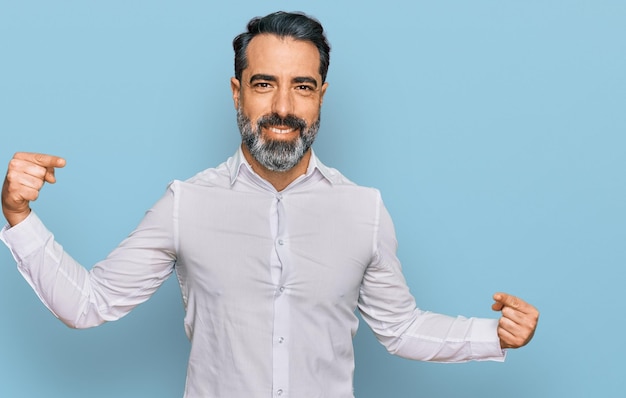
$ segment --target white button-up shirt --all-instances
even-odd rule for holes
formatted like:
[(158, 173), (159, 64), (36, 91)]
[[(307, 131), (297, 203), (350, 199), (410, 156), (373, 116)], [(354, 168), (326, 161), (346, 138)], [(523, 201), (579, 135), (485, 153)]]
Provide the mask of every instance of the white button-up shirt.
[(191, 343), (185, 397), (243, 398), (294, 397), (352, 398), (354, 361), (352, 339), (358, 326), (357, 307), (381, 343), (393, 354), (413, 359), (437, 361), (502, 360), (504, 356), (496, 332), (497, 320), (445, 316), (418, 310), (406, 284), (397, 258), (394, 228), (377, 190), (356, 185), (312, 156), (307, 172), (280, 192), (253, 172), (240, 151), (216, 168), (206, 170), (186, 181), (174, 181), (160, 200), (148, 211), (136, 230), (105, 259), (88, 271), (67, 255), (34, 213), (16, 227), (4, 229), (0, 236), (15, 256), (19, 269), (47, 307), (66, 324), (82, 329), (121, 318), (137, 305), (147, 300), (173, 271), (177, 274), (186, 311), (185, 328)]

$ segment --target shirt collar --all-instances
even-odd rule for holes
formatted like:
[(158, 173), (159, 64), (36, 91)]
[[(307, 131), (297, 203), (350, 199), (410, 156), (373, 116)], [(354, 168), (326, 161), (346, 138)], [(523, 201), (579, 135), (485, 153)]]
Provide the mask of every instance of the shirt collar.
[[(324, 165), (317, 157), (311, 148), (312, 154), (304, 177), (309, 177), (318, 171), (329, 183), (333, 184), (338, 182), (340, 177), (337, 171)], [(258, 176), (252, 169), (252, 168), (246, 160), (240, 145), (237, 151), (232, 157), (228, 159), (227, 164), (230, 174), (230, 182), (232, 186), (240, 176), (242, 167), (246, 167), (248, 171), (257, 176)]]

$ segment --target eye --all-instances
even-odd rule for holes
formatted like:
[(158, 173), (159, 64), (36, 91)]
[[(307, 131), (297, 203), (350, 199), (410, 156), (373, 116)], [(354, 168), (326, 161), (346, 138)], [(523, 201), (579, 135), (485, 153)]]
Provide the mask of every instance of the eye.
[(299, 95), (304, 97), (308, 97), (312, 96), (316, 92), (316, 88), (312, 85), (308, 84), (298, 84), (300, 85), (295, 86), (295, 90)]
[(258, 80), (254, 82), (253, 82), (250, 87), (255, 91), (259, 93), (264, 93), (269, 92), (273, 89), (273, 85), (272, 82), (265, 80)]

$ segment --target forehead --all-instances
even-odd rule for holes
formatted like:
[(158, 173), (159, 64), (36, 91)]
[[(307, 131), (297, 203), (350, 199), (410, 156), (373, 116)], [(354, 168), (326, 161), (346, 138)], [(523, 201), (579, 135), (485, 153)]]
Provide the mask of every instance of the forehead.
[(246, 52), (248, 63), (247, 68), (243, 70), (244, 75), (253, 75), (259, 73), (267, 74), (279, 77), (282, 76), (307, 76), (315, 78), (317, 80), (321, 80), (321, 76), (319, 72), (320, 62), (319, 52), (316, 46), (312, 43), (308, 41), (296, 40), (290, 37), (281, 37), (270, 34), (262, 34), (254, 37), (250, 42)]

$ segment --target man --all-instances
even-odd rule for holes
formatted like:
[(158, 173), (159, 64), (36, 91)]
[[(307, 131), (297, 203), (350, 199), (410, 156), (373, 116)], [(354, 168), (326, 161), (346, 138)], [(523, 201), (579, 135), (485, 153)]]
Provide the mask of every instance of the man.
[(65, 160), (51, 155), (19, 153), (10, 161), (2, 193), (2, 208), (8, 223), (1, 236), (15, 256), (19, 269), (51, 311), (70, 327), (85, 328), (120, 318), (149, 297), (174, 270), (178, 277), (186, 310), (185, 325), (191, 344), (185, 397), (352, 397), (353, 353), (352, 341), (357, 325), (356, 308), (389, 352), (408, 358), (433, 361), (504, 360), (503, 349), (522, 347), (532, 338), (539, 315), (536, 308), (506, 293), (496, 293), (493, 309), (502, 312), (501, 320), (454, 318), (419, 310), (408, 290), (395, 254), (396, 243), (392, 223), (377, 190), (354, 185), (336, 170), (323, 166), (310, 149), (319, 127), (320, 108), (328, 85), (325, 80), (329, 61), (329, 47), (320, 24), (306, 15), (280, 12), (250, 21), (247, 31), (235, 38), (235, 76), (230, 82), (243, 144), (234, 156), (216, 168), (203, 171), (187, 181), (175, 181), (139, 224), (136, 230), (105, 259), (88, 272), (65, 253), (29, 206), (45, 182), (54, 183), (54, 168), (65, 166)]

